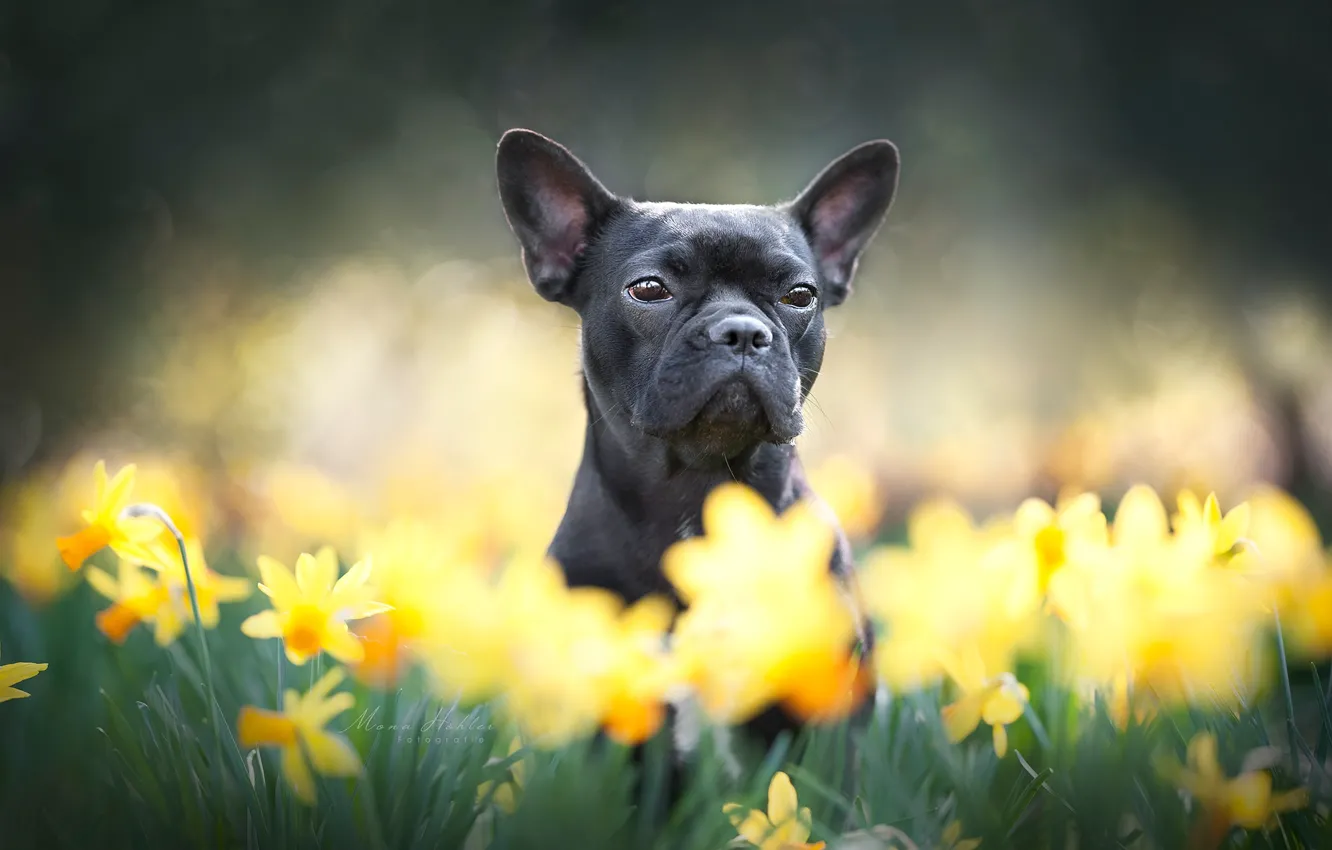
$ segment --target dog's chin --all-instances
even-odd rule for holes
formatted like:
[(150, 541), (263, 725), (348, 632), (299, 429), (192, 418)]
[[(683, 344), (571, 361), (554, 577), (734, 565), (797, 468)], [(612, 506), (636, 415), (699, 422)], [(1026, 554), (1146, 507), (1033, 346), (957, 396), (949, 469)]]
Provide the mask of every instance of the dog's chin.
[(654, 434), (664, 440), (682, 455), (700, 460), (707, 459), (725, 460), (738, 457), (764, 443), (789, 443), (795, 435), (787, 436), (773, 426), (760, 395), (744, 380), (733, 380), (722, 384), (702, 405), (684, 427)]

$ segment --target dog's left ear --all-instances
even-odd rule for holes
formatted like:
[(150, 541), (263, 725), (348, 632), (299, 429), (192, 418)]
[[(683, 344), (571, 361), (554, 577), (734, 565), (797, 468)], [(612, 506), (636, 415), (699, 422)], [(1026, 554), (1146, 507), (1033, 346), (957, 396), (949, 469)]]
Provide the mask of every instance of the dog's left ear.
[(896, 146), (888, 140), (877, 140), (864, 143), (852, 149), (826, 167), (797, 198), (784, 207), (801, 226), (813, 250), (823, 284), (825, 303), (829, 306), (840, 304), (849, 295), (858, 259), (879, 228), (887, 214), (898, 185), (899, 155)]
[(570, 151), (547, 137), (529, 130), (515, 129), (505, 133), (499, 141), (496, 164), (500, 198), (507, 218), (521, 245), (524, 264), (531, 282), (541, 296), (551, 301), (568, 303), (577, 262), (593, 229), (618, 201)]

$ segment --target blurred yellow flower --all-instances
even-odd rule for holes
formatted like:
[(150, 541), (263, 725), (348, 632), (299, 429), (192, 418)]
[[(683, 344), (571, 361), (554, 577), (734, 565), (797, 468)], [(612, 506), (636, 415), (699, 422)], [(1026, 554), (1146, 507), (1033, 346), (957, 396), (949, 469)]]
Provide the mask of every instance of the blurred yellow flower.
[(1289, 631), (1293, 651), (1304, 655), (1321, 656), (1332, 650), (1332, 569), (1327, 569), (1315, 575), (1302, 577), (1286, 585), (1286, 601), (1280, 611), (1282, 623)]
[[(155, 626), (155, 642), (164, 647), (175, 641), (193, 617), (184, 568), (174, 538), (169, 544), (159, 538), (145, 545), (147, 559), (142, 566), (137, 560), (121, 558), (117, 579), (96, 567), (88, 567), (87, 574), (89, 585), (115, 604), (98, 614), (96, 620), (99, 630), (115, 643), (122, 643), (132, 629), (140, 623), (149, 623)], [(199, 541), (188, 540), (186, 546), (203, 628), (215, 628), (219, 619), (218, 603), (238, 601), (247, 598), (251, 592), (249, 581), (220, 575), (208, 569)]]
[(467, 703), (491, 699), (538, 745), (558, 745), (603, 725), (615, 739), (635, 744), (655, 733), (664, 718), (665, 695), (679, 679), (671, 659), (665, 651), (665, 636), (673, 611), (665, 601), (651, 596), (626, 609), (615, 595), (595, 588), (567, 588), (560, 566), (545, 556), (525, 555), (511, 559), (493, 580), (470, 570), (459, 571), (441, 592), (432, 594), (418, 653), (442, 691)]
[[(251, 595), (253, 588), (249, 579), (221, 575), (208, 568), (201, 542), (197, 539), (187, 538), (185, 544), (190, 578), (193, 582), (203, 627), (211, 629), (217, 626), (220, 614), (218, 604), (244, 600)], [(187, 619), (192, 619), (192, 608), (189, 600), (186, 571), (176, 539), (159, 537), (145, 546), (150, 557), (143, 565), (159, 573), (162, 584), (171, 589), (173, 599), (181, 599)]]
[(1272, 486), (1261, 486), (1245, 499), (1250, 508), (1247, 538), (1255, 545), (1256, 557), (1247, 551), (1240, 556), (1261, 562), (1256, 569), (1274, 580), (1289, 580), (1323, 572), (1328, 557), (1317, 526), (1305, 506), (1285, 492)]
[(162, 533), (162, 527), (155, 519), (122, 517), (122, 513), (129, 504), (134, 484), (136, 466), (132, 464), (123, 467), (109, 482), (104, 461), (99, 460), (94, 469), (95, 492), (92, 506), (81, 513), (86, 526), (75, 534), (59, 538), (57, 544), (61, 557), (71, 570), (78, 570), (86, 560), (107, 546), (123, 557), (144, 558), (143, 544)]
[(1248, 532), (1250, 509), (1248, 503), (1240, 503), (1223, 516), (1216, 493), (1209, 494), (1205, 501), (1200, 502), (1196, 494), (1188, 490), (1182, 490), (1178, 495), (1178, 512), (1175, 517), (1175, 534), (1181, 541), (1199, 546), (1220, 562), (1225, 562), (1238, 551), (1238, 547)]
[(301, 665), (322, 651), (345, 663), (353, 664), (363, 659), (364, 651), (360, 641), (350, 632), (347, 622), (387, 611), (389, 606), (374, 600), (375, 590), (367, 585), (373, 566), (368, 559), (358, 563), (339, 579), (338, 557), (331, 547), (324, 547), (315, 556), (303, 552), (297, 560), (295, 575), (284, 564), (263, 555), (257, 560), (262, 580), (259, 589), (272, 600), (273, 608), (251, 616), (241, 626), (243, 633), (255, 639), (282, 638), (288, 659), (294, 664)]
[(381, 531), (367, 536), (361, 547), (362, 557), (374, 563), (377, 599), (391, 608), (386, 612), (358, 621), (352, 630), (361, 640), (365, 654), (352, 670), (358, 679), (379, 687), (388, 687), (403, 673), (409, 661), (407, 654), (423, 634), (432, 594), (452, 592), (452, 574), (464, 570), (477, 570), (451, 539), (424, 522), (416, 520), (395, 520)]
[(4, 702), (9, 700), (28, 697), (30, 694), (13, 686), (34, 677), (49, 667), (47, 663), (18, 662), (0, 665), (0, 702)]
[(967, 839), (962, 839), (962, 825), (960, 821), (954, 820), (946, 825), (942, 833), (940, 850), (975, 850), (983, 844), (980, 839), (973, 838)]
[(165, 584), (155, 580), (153, 574), (143, 570), (139, 564), (127, 559), (120, 560), (117, 578), (91, 566), (87, 572), (88, 583), (99, 593), (113, 602), (110, 607), (99, 612), (94, 619), (98, 629), (115, 644), (123, 643), (131, 630), (141, 623), (156, 623), (155, 639), (159, 646), (169, 645), (177, 638), (183, 629), (184, 618)]
[[(172, 555), (165, 545), (155, 541), (149, 545), (155, 557), (146, 565), (121, 557), (119, 574), (115, 578), (92, 565), (87, 569), (88, 583), (98, 593), (112, 601), (112, 606), (97, 615), (97, 629), (113, 642), (122, 644), (138, 624), (152, 624), (153, 637), (159, 646), (170, 646), (195, 617), (178, 551)], [(198, 601), (198, 615), (205, 629), (216, 629), (218, 617), (217, 602), (235, 602), (250, 596), (249, 581), (213, 573), (204, 562), (204, 554), (197, 542), (191, 541), (185, 546), (189, 556), (190, 577), (194, 579), (194, 594)], [(177, 548), (173, 540), (170, 549)]]
[(1154, 489), (1144, 484), (1137, 484), (1128, 489), (1117, 508), (1111, 530), (1113, 545), (1137, 554), (1151, 551), (1165, 544), (1170, 535), (1170, 523), (1164, 504)]
[(853, 539), (866, 539), (874, 533), (882, 516), (883, 502), (873, 468), (844, 455), (834, 455), (810, 469), (808, 475), (811, 488), (832, 510), (846, 534)]
[(1034, 549), (1037, 587), (1039, 593), (1044, 594), (1053, 575), (1067, 564), (1071, 556), (1084, 546), (1102, 547), (1108, 544), (1107, 526), (1098, 495), (1091, 493), (1082, 493), (1075, 496), (1065, 496), (1055, 508), (1038, 498), (1027, 499), (1017, 509), (1013, 522), (1016, 536)]
[(601, 722), (609, 737), (625, 745), (634, 745), (644, 742), (658, 731), (665, 719), (665, 703), (669, 695), (681, 682), (681, 670), (675, 658), (666, 652), (666, 636), (675, 615), (674, 605), (659, 597), (646, 597), (622, 612), (606, 627), (614, 651), (605, 687), (607, 691)]
[(800, 808), (796, 792), (787, 773), (778, 771), (769, 783), (767, 812), (746, 808), (736, 803), (726, 803), (723, 808), (740, 837), (761, 850), (822, 850), (825, 842), (806, 843), (811, 831), (812, 817), (810, 808)]
[(968, 737), (982, 721), (993, 727), (993, 743), (996, 754), (1001, 758), (1007, 753), (1007, 737), (1006, 726), (1020, 718), (1029, 699), (1029, 690), (1010, 673), (1006, 672), (988, 676), (981, 654), (974, 650), (959, 657), (948, 658), (945, 662), (950, 676), (958, 686), (960, 693), (958, 699), (942, 709), (944, 728), (950, 740), (956, 744)]
[(336, 668), (327, 673), (303, 695), (289, 689), (284, 694), (283, 711), (276, 712), (251, 706), (243, 706), (237, 720), (237, 735), (240, 746), (247, 749), (262, 747), (280, 747), (282, 773), (298, 799), (312, 806), (316, 800), (316, 789), (312, 772), (331, 777), (350, 777), (359, 775), (363, 767), (358, 754), (345, 738), (326, 731), (324, 725), (354, 705), (351, 693), (343, 692), (330, 696), (331, 692), (345, 678), (343, 670)]
[(933, 500), (920, 504), (908, 517), (907, 545), (875, 548), (864, 558), (860, 582), (867, 608), (884, 625), (886, 634), (876, 645), (875, 660), (879, 675), (895, 688), (915, 687), (944, 675), (941, 653), (978, 649), (988, 669), (1011, 669), (1017, 651), (1034, 637), (1039, 608), (1035, 548), (1013, 536), (1009, 523), (993, 522), (978, 528), (965, 510), (949, 500)]
[(1218, 847), (1232, 828), (1261, 829), (1274, 826), (1278, 814), (1300, 809), (1308, 804), (1308, 791), (1302, 788), (1273, 794), (1271, 775), (1266, 770), (1244, 769), (1234, 778), (1229, 778), (1218, 763), (1216, 738), (1211, 732), (1201, 732), (1194, 736), (1187, 747), (1187, 766), (1181, 766), (1176, 762), (1167, 762), (1161, 766), (1162, 773), (1190, 795), (1200, 806), (1202, 813), (1190, 846), (1203, 847)]
[(863, 683), (849, 660), (856, 627), (849, 605), (830, 570), (834, 541), (834, 530), (811, 501), (796, 504), (779, 517), (753, 489), (737, 484), (724, 484), (708, 495), (703, 508), (704, 535), (675, 543), (663, 556), (663, 570), (689, 608), (677, 619), (672, 648), (711, 719), (721, 723), (740, 723), (776, 700), (820, 718), (848, 711), (857, 699), (856, 686)]
[[(488, 795), (493, 793), (492, 800), (501, 811), (511, 814), (516, 810), (527, 776), (527, 766), (522, 758), (516, 758), (509, 767), (506, 778), (498, 781), (488, 780), (478, 785), (477, 795), (478, 804)], [(515, 758), (522, 750), (522, 743), (520, 737), (514, 736), (508, 749), (506, 758)], [(502, 763), (503, 759), (493, 760)]]
[(68, 519), (55, 482), (49, 473), (35, 473), (22, 480), (0, 500), (0, 575), (15, 587), (27, 603), (35, 608), (45, 606), (78, 582), (77, 576), (68, 569), (51, 543), (66, 524)]

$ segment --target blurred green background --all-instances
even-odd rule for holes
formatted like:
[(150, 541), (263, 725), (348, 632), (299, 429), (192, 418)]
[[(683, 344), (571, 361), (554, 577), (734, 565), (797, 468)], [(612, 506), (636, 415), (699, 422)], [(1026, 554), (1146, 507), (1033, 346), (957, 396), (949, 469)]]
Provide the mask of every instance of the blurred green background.
[(280, 455), (363, 483), (390, 445), (423, 453), (539, 456), (561, 488), (578, 451), (576, 317), (529, 294), (493, 190), (493, 145), (506, 127), (531, 126), (569, 145), (616, 191), (644, 198), (771, 202), (793, 195), (824, 162), (866, 137), (891, 137), (905, 159), (899, 202), (863, 266), (855, 305), (830, 318), (833, 339), (806, 445), (814, 455), (834, 448), (878, 461), (893, 511), (923, 491), (945, 489), (992, 507), (1069, 482), (1114, 489), (1136, 478), (1167, 486), (1198, 480), (1235, 495), (1254, 479), (1277, 479), (1311, 501), (1327, 478), (1332, 387), (1326, 339), (1332, 78), (1326, 52), (1332, 12), (1317, 0), (1272, 5), (1211, 4), (1205, 14), (1136, 2), (935, 3), (498, 2), (478, 4), (344, 0), (316, 3), (10, 1), (0, 13), (0, 453), (0, 482), (89, 445), (170, 448), (232, 468)]

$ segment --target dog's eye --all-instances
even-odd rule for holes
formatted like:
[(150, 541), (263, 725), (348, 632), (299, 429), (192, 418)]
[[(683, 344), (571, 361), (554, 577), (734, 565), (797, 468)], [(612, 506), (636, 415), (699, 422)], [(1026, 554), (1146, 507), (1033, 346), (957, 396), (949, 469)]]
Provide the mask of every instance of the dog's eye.
[(812, 306), (817, 297), (813, 288), (806, 285), (800, 285), (793, 288), (784, 296), (780, 300), (782, 304), (802, 309)]
[(630, 284), (625, 291), (633, 300), (645, 303), (650, 303), (668, 300), (673, 296), (660, 280), (653, 278), (646, 278)]

